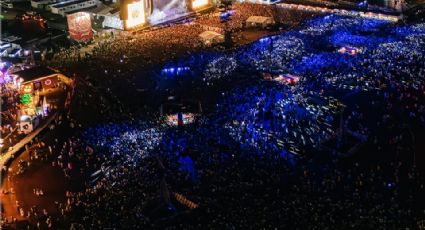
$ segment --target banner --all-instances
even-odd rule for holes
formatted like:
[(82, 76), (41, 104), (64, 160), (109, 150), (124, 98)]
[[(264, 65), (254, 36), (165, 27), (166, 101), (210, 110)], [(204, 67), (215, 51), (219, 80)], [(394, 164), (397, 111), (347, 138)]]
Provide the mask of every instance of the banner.
[(85, 12), (78, 12), (76, 13), (67, 15), (68, 28), (69, 32), (71, 38), (76, 41), (81, 42), (89, 40), (93, 38), (93, 34), (91, 22), (90, 14)]

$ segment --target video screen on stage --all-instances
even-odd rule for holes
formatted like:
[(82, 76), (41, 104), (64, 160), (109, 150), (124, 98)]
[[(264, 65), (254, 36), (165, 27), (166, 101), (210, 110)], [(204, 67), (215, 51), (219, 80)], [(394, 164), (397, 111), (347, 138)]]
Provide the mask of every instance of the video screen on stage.
[(145, 14), (145, 10), (144, 1), (137, 1), (139, 2), (134, 2), (127, 5), (128, 17), (128, 18), (126, 21), (126, 27), (127, 29), (136, 27), (136, 26), (144, 24), (146, 21)]
[(125, 6), (127, 18), (125, 28), (128, 29), (132, 29), (137, 26), (148, 23), (152, 25), (155, 25), (171, 21), (188, 15), (193, 11), (195, 11), (204, 8), (210, 4), (209, 0), (142, 0), (123, 5)]
[(86, 41), (92, 39), (93, 35), (90, 14), (85, 12), (78, 12), (76, 13), (67, 15), (68, 28), (70, 36), (70, 38), (76, 41), (83, 42), (81, 41)]
[(176, 19), (190, 13), (191, 9), (196, 10), (204, 7), (209, 4), (209, 0), (147, 0), (151, 2), (152, 9), (148, 17), (148, 21), (152, 24), (157, 24)]
[(151, 0), (152, 2), (152, 11), (150, 15), (148, 17), (149, 22), (152, 24), (157, 24), (176, 19), (188, 13), (189, 13), (187, 2), (184, 0)]

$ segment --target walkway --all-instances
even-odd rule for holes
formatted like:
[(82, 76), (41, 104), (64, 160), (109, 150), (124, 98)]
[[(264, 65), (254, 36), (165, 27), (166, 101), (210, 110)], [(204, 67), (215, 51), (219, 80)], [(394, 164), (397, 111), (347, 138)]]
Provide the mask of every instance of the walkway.
[[(53, 113), (55, 114), (50, 115), (50, 117), (41, 124), (38, 128), (14, 145), (11, 150), (7, 152), (0, 157), (0, 168), (3, 168), (12, 157), (12, 156), (15, 157), (15, 153), (19, 151), (43, 130), (57, 117), (57, 113)], [(1, 174), (0, 175), (0, 183), (2, 182), (3, 178)]]

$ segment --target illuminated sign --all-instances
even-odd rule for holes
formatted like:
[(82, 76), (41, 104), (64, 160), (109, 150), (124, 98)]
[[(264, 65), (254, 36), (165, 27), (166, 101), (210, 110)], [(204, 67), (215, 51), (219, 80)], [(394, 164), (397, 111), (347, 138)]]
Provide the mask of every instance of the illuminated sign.
[(25, 93), (32, 93), (33, 91), (33, 89), (32, 84), (27, 84), (23, 86), (22, 86), (24, 94)]
[(31, 101), (32, 103), (32, 98), (31, 94), (27, 93), (26, 93), (21, 96), (21, 100), (20, 100), (23, 105), (28, 105)]
[(128, 18), (126, 21), (126, 29), (129, 29), (145, 23), (146, 21), (143, 1), (141, 1), (137, 2), (131, 3), (127, 5), (128, 14)]
[(85, 12), (78, 12), (73, 14), (67, 15), (68, 27), (69, 33), (71, 38), (77, 41), (83, 41), (90, 40), (93, 36), (90, 14)]
[(192, 0), (192, 9), (197, 9), (205, 6), (209, 4), (209, 1), (207, 0)]
[(54, 88), (57, 84), (57, 76), (55, 75), (54, 77), (50, 77), (42, 81), (41, 82), (43, 88), (45, 89)]

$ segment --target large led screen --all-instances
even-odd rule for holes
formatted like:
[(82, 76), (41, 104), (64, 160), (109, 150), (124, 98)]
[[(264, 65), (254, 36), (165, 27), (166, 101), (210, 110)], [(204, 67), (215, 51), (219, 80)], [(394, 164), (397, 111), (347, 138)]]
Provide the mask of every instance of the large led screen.
[(144, 24), (146, 21), (145, 15), (145, 11), (144, 2), (142, 1), (137, 1), (139, 2), (134, 2), (127, 5), (128, 18), (126, 21), (126, 29), (134, 28), (136, 26)]
[(124, 4), (125, 9), (127, 9), (126, 16), (127, 19), (125, 29), (131, 29), (139, 25), (148, 23), (152, 25), (156, 25), (167, 22), (189, 15), (192, 10), (196, 10), (201, 9), (209, 5), (210, 1), (208, 0), (139, 0), (141, 1), (133, 2), (128, 4)]

